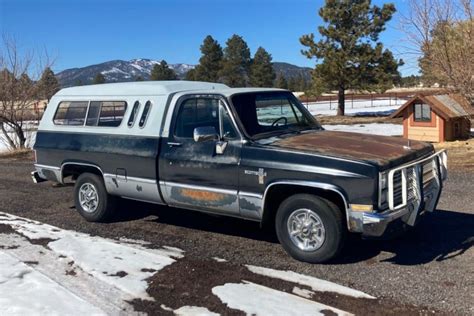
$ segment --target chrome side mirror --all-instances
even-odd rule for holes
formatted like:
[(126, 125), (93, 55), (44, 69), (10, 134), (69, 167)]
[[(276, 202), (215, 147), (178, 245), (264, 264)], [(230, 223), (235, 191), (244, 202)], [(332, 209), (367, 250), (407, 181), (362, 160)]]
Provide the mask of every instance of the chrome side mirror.
[(195, 142), (203, 142), (213, 140), (218, 140), (219, 137), (215, 128), (216, 127), (210, 126), (205, 126), (203, 127), (198, 127), (194, 129), (193, 133), (193, 137)]

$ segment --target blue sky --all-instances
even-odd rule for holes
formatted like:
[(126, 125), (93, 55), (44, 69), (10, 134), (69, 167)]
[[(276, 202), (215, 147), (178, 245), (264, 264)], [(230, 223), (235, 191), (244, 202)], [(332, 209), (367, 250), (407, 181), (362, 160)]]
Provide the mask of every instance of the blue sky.
[[(316, 61), (305, 58), (299, 51), (303, 48), (298, 40), (301, 35), (314, 32), (321, 21), (317, 13), (324, 0), (253, 0), (168, 0), (164, 1), (138, 0), (79, 0), (0, 0), (0, 33), (14, 36), (20, 47), (25, 50), (46, 48), (50, 54), (56, 58), (54, 70), (59, 71), (69, 68), (80, 67), (115, 59), (129, 60), (136, 58), (164, 59), (171, 63), (197, 63), (200, 56), (199, 46), (206, 35), (210, 34), (224, 46), (227, 39), (233, 34), (239, 34), (246, 40), (253, 54), (260, 45), (272, 54), (274, 61), (288, 62), (301, 66), (313, 67)], [(407, 7), (406, 1), (393, 1), (399, 11), (390, 23), (381, 38), (386, 47), (390, 48), (397, 57), (405, 59), (408, 64), (400, 69), (405, 76), (417, 72), (416, 61), (406, 60), (401, 47), (405, 35), (399, 31), (399, 15), (406, 13)], [(376, 0), (372, 2), (379, 5), (385, 1)]]

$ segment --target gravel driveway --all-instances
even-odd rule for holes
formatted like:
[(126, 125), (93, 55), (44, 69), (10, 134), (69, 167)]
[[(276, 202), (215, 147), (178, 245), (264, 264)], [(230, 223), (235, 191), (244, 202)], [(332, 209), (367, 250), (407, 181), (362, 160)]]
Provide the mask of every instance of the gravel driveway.
[[(295, 261), (282, 250), (274, 234), (261, 230), (258, 224), (230, 218), (212, 216), (194, 212), (129, 201), (120, 202), (119, 214), (113, 223), (99, 224), (85, 222), (75, 211), (73, 204), (72, 187), (53, 187), (51, 183), (33, 184), (29, 176), (33, 163), (25, 159), (0, 158), (0, 211), (44, 222), (61, 228), (109, 238), (126, 237), (179, 248), (186, 252), (186, 259), (170, 268), (169, 274), (176, 277), (163, 279), (158, 273), (148, 291), (158, 302), (134, 302), (137, 310), (152, 311), (160, 300), (166, 300), (167, 305), (174, 305), (173, 300), (188, 301), (199, 300), (198, 294), (209, 288), (209, 282), (219, 283), (219, 278), (227, 277), (231, 279), (243, 271), (242, 266), (247, 264), (282, 270), (290, 270), (341, 284), (363, 291), (380, 299), (377, 303), (381, 309), (367, 309), (366, 312), (389, 313), (406, 312), (417, 314), (435, 311), (444, 314), (474, 314), (474, 207), (473, 197), (474, 185), (474, 173), (461, 170), (451, 170), (437, 212), (427, 215), (416, 229), (396, 240), (389, 241), (350, 239), (342, 257), (329, 264), (313, 265)], [(361, 307), (351, 308), (350, 302), (335, 302), (333, 306), (361, 314), (365, 310)], [(185, 276), (186, 282), (179, 283), (178, 275)], [(226, 263), (217, 262), (214, 257), (226, 259)], [(280, 287), (284, 289), (286, 285), (282, 281)], [(334, 296), (325, 300), (335, 300)], [(184, 291), (177, 294), (179, 288)]]

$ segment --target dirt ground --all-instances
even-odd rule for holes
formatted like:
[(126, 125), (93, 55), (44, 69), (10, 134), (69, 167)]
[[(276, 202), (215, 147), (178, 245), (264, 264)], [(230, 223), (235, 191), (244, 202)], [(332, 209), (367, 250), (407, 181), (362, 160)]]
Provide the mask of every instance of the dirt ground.
[(344, 124), (342, 125), (358, 124), (381, 123), (402, 124), (402, 118), (391, 118), (382, 116), (378, 117), (367, 117), (345, 116), (316, 116), (316, 119), (323, 125), (333, 125)]
[[(183, 260), (152, 277), (149, 292), (157, 302), (134, 301), (136, 309), (159, 315), (159, 304), (176, 307), (183, 303), (207, 305), (213, 311), (222, 312), (224, 307), (208, 290), (213, 286), (238, 279), (264, 283), (290, 292), (293, 284), (282, 281), (261, 280), (256, 276), (251, 276), (243, 266), (248, 264), (283, 270), (289, 270), (331, 281), (363, 291), (378, 298), (375, 302), (352, 301), (348, 298), (320, 294), (315, 299), (339, 308), (362, 315), (375, 314), (474, 314), (474, 204), (472, 200), (474, 172), (457, 168), (455, 162), (450, 162), (450, 174), (436, 212), (427, 215), (414, 230), (395, 240), (362, 240), (356, 236), (349, 240), (342, 256), (328, 264), (313, 265), (296, 261), (288, 256), (279, 245), (274, 234), (261, 230), (258, 224), (230, 218), (211, 216), (195, 212), (123, 200), (112, 223), (105, 224), (87, 223), (74, 210), (71, 186), (59, 187), (46, 183), (36, 185), (31, 182), (30, 172), (33, 168), (30, 154), (17, 157), (0, 157), (0, 211), (40, 221), (62, 228), (110, 238), (126, 237), (184, 249), (186, 255)], [(214, 261), (213, 257), (227, 259), (224, 263)]]
[(435, 148), (439, 149), (447, 149), (449, 158), (449, 163), (452, 167), (457, 169), (462, 170), (474, 171), (474, 138), (471, 138), (467, 140), (462, 140), (437, 144), (436, 143)]

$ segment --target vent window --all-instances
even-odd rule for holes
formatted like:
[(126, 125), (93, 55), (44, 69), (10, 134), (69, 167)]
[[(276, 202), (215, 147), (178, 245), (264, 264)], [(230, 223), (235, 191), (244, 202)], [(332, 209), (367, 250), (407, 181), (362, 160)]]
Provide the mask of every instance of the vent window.
[(128, 127), (132, 127), (133, 126), (139, 110), (140, 106), (140, 102), (138, 101), (137, 100), (134, 104), (134, 105), (130, 114), (130, 116), (127, 123)]
[(151, 102), (149, 101), (147, 101), (144, 107), (144, 109), (139, 122), (139, 127), (142, 128), (143, 128), (147, 120), (149, 112), (150, 112), (151, 108)]

